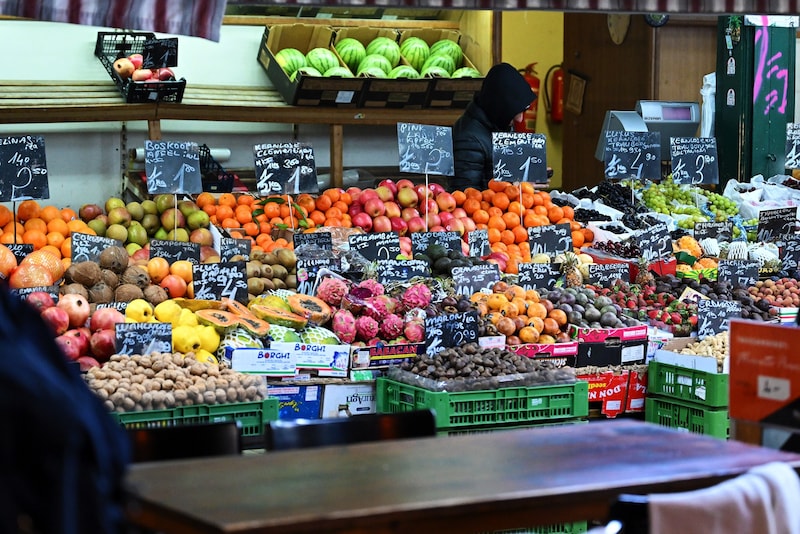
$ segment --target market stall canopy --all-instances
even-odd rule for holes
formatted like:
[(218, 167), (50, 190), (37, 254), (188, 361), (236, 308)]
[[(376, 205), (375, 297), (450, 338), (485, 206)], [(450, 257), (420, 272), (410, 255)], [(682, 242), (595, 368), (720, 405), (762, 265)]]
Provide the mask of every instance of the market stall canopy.
[(18, 17), (37, 20), (149, 31), (180, 35), (195, 36), (219, 42), (220, 29), (226, 6), (226, 0), (172, 0), (165, 2), (114, 0), (99, 2), (95, 0), (0, 0), (0, 15)]

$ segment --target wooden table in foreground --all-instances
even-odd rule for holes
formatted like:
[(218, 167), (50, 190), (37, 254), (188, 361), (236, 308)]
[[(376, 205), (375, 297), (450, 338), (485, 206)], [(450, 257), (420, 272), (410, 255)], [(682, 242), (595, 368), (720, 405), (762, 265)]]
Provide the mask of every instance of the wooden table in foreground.
[(128, 477), (131, 501), (129, 516), (134, 523), (168, 533), (297, 533), (301, 532), (400, 533), (466, 533), (605, 518), (610, 503), (621, 492), (645, 493), (684, 491), (710, 486), (740, 474), (757, 465), (778, 460), (800, 469), (800, 455), (687, 433), (636, 421), (611, 421), (586, 424), (320, 448), (232, 457), (133, 465)]

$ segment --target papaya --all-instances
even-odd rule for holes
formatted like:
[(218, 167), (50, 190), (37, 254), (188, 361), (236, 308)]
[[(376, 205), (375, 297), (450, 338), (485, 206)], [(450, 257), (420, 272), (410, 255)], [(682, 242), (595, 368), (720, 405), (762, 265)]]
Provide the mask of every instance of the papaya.
[(196, 299), (191, 299), (182, 297), (171, 299), (184, 308), (186, 308), (194, 312), (205, 309), (214, 309), (221, 310), (225, 308), (222, 302), (218, 300)]
[(213, 326), (219, 333), (223, 334), (234, 327), (239, 325), (239, 318), (234, 314), (225, 310), (209, 309), (201, 309), (194, 312), (197, 319), (200, 324)]
[(249, 309), (254, 305), (261, 305), (289, 312), (292, 312), (291, 308), (286, 299), (283, 298), (277, 295), (265, 294), (256, 297), (249, 302), (248, 307)]
[(270, 328), (270, 323), (264, 320), (255, 317), (251, 312), (246, 315), (237, 315), (238, 325), (257, 337), (263, 337), (269, 334)]
[(221, 300), (225, 310), (233, 313), (239, 316), (246, 316), (255, 317), (246, 305), (228, 297), (223, 297)]
[(320, 298), (300, 293), (296, 293), (288, 297), (287, 301), (293, 312), (306, 318), (311, 322), (318, 325), (322, 325), (328, 322), (332, 316), (332, 311), (330, 306)]
[(257, 318), (267, 321), (268, 323), (275, 324), (299, 330), (304, 329), (308, 322), (308, 319), (304, 317), (294, 313), (271, 307), (257, 304), (248, 307)]

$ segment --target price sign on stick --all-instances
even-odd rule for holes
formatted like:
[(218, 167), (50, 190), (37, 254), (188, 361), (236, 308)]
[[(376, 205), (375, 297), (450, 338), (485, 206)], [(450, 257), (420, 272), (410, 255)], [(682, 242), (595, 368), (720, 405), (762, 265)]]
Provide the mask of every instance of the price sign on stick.
[(49, 199), (49, 193), (48, 174), (45, 155), (45, 144), (43, 136), (29, 136), (0, 137), (0, 202), (12, 202), (33, 199)]
[(273, 143), (258, 144), (254, 146), (255, 169), (256, 175), (256, 186), (259, 193), (264, 196), (275, 194), (282, 194), (319, 193), (319, 188), (317, 178), (313, 148), (308, 144), (293, 142)]
[(540, 254), (548, 254), (553, 255), (572, 250), (573, 246), (571, 232), (569, 224), (559, 224), (555, 225), (537, 226), (528, 228), (528, 237), (531, 257)]
[(792, 273), (800, 268), (800, 236), (792, 236), (785, 239), (781, 252), (782, 269), (788, 272)]
[(359, 234), (353, 234), (348, 237), (348, 241), (351, 251), (357, 252), (363, 256), (367, 261), (374, 261), (396, 259), (400, 252), (400, 247), (399, 234), (395, 232), (377, 232), (379, 233)]
[(728, 323), (730, 318), (736, 318), (741, 316), (741, 303), (737, 301), (726, 301), (710, 299), (700, 299), (698, 302), (698, 338), (702, 339), (707, 336), (714, 335), (720, 332), (728, 330)]
[(378, 280), (381, 284), (385, 284), (393, 282), (403, 282), (415, 277), (430, 277), (430, 271), (429, 264), (421, 260), (382, 260), (378, 261), (377, 274), (378, 272)]
[(154, 322), (150, 323), (119, 323), (115, 325), (115, 349), (118, 354), (132, 355), (136, 354), (147, 355), (153, 352), (172, 352), (172, 324), (168, 322)]
[(705, 238), (715, 238), (721, 242), (730, 242), (733, 231), (733, 222), (729, 220), (727, 221), (718, 221), (696, 222), (694, 228), (694, 237), (698, 240)]
[(555, 286), (561, 275), (559, 269), (551, 263), (519, 263), (518, 284), (525, 289), (551, 289)]
[(220, 240), (220, 259), (224, 262), (231, 261), (231, 257), (240, 256), (246, 261), (250, 260), (250, 255), (252, 243), (249, 239), (242, 239), (222, 237)]
[(314, 292), (320, 270), (327, 269), (336, 272), (341, 271), (341, 263), (339, 258), (323, 258), (319, 257), (315, 258), (307, 258), (299, 257), (296, 262), (297, 284), (296, 292), (308, 295), (314, 295)]
[(123, 247), (123, 243), (117, 240), (101, 236), (79, 233), (73, 233), (71, 236), (71, 262), (76, 263), (83, 261), (98, 261), (100, 254), (107, 248), (113, 246)]
[(200, 264), (200, 245), (196, 243), (167, 240), (160, 240), (152, 239), (150, 242), (150, 257), (160, 257), (166, 259), (170, 264), (176, 261), (182, 260), (186, 260), (194, 264)]
[(145, 140), (145, 164), (148, 193), (152, 195), (169, 193), (174, 194), (197, 194), (202, 192), (202, 181), (200, 173), (200, 165), (198, 144), (194, 142), (178, 142)]
[(460, 295), (468, 298), (475, 293), (481, 291), (490, 292), (492, 287), (500, 278), (500, 274), (499, 267), (495, 264), (490, 263), (461, 267), (453, 267), (452, 272), (452, 276), (457, 295)]
[(603, 287), (608, 287), (618, 280), (626, 281), (630, 281), (630, 265), (626, 262), (618, 262), (620, 263), (599, 264), (595, 263), (587, 265), (589, 276), (586, 282), (595, 285)]
[(178, 38), (165, 38), (163, 39), (152, 39), (146, 40), (143, 44), (143, 59), (142, 68), (148, 69), (177, 66), (178, 62)]
[(474, 230), (468, 233), (468, 240), (470, 256), (482, 257), (492, 253), (488, 237), (488, 230), (484, 229)]
[(457, 347), (468, 343), (477, 342), (478, 338), (479, 319), (476, 311), (440, 315), (425, 318), (425, 329), (426, 355), (433, 356), (447, 348)]
[(673, 181), (678, 184), (690, 184), (694, 185), (705, 184), (715, 184), (719, 182), (718, 167), (717, 146), (715, 138), (672, 137), (670, 143), (670, 150)]
[(660, 150), (661, 145), (659, 132), (641, 132), (609, 130), (605, 132), (606, 142), (604, 156), (604, 177), (614, 180), (629, 179), (660, 179), (661, 175)]
[(797, 217), (797, 206), (792, 207), (767, 210), (760, 210), (758, 216), (757, 235), (759, 241), (772, 242), (796, 233)]
[(720, 260), (717, 273), (718, 281), (724, 281), (729, 282), (734, 289), (738, 288), (742, 288), (746, 289), (755, 285), (758, 280), (758, 276), (759, 262), (750, 260)]
[(399, 170), (403, 172), (452, 176), (454, 171), (452, 132), (450, 127), (407, 123), (397, 123), (397, 127), (399, 158)]
[(784, 167), (787, 169), (796, 169), (800, 168), (800, 124), (796, 123), (787, 123), (786, 132), (786, 148), (785, 163)]
[(641, 231), (634, 236), (635, 241), (642, 253), (642, 257), (648, 262), (654, 262), (669, 257), (672, 253), (672, 242), (669, 230), (665, 223), (657, 223), (644, 230)]
[(194, 299), (221, 300), (226, 297), (244, 304), (248, 303), (248, 287), (245, 263), (244, 261), (198, 264), (193, 266)]
[(312, 254), (316, 253), (316, 249), (330, 251), (333, 249), (332, 238), (331, 232), (323, 232), (302, 233), (294, 234), (293, 238), (294, 248), (297, 254), (301, 255), (305, 254), (304, 247), (309, 247)]
[(452, 231), (444, 231), (440, 232), (414, 232), (411, 234), (412, 242), (412, 251), (414, 255), (424, 253), (430, 245), (440, 245), (448, 251), (454, 250), (459, 252), (462, 250), (461, 245), (462, 241), (458, 232)]
[(492, 148), (493, 176), (496, 180), (544, 183), (548, 182), (546, 163), (546, 138), (543, 134), (508, 132), (492, 132)]

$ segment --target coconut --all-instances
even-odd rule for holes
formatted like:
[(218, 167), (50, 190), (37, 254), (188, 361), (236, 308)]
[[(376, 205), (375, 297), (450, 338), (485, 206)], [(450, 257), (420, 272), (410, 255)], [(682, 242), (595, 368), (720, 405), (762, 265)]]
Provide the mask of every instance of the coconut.
[(143, 294), (145, 299), (146, 300), (155, 306), (169, 298), (164, 288), (154, 284), (151, 284), (144, 288)]
[(148, 271), (143, 267), (136, 265), (132, 265), (125, 269), (120, 278), (120, 282), (123, 284), (132, 284), (137, 286), (142, 290), (151, 284), (151, 280)]
[(119, 302), (129, 302), (136, 299), (143, 299), (144, 295), (142, 289), (136, 285), (132, 284), (122, 284), (116, 288), (114, 296), (115, 300)]
[(113, 271), (109, 269), (101, 269), (102, 275), (102, 280), (109, 288), (115, 289), (119, 284), (119, 278), (117, 274)]
[(114, 291), (103, 282), (101, 281), (89, 288), (88, 293), (88, 301), (91, 303), (106, 303), (111, 302), (114, 297)]
[(72, 282), (81, 284), (88, 288), (92, 287), (100, 281), (102, 277), (102, 273), (99, 265), (92, 261), (83, 261), (70, 265), (70, 277)]
[(60, 291), (61, 295), (68, 294), (78, 294), (85, 298), (88, 302), (88, 291), (86, 287), (81, 284), (77, 283), (72, 283), (61, 286)]
[(120, 246), (111, 246), (103, 250), (99, 256), (98, 261), (101, 268), (105, 269), (109, 269), (118, 274), (122, 274), (128, 266), (129, 260), (129, 255), (126, 249)]

